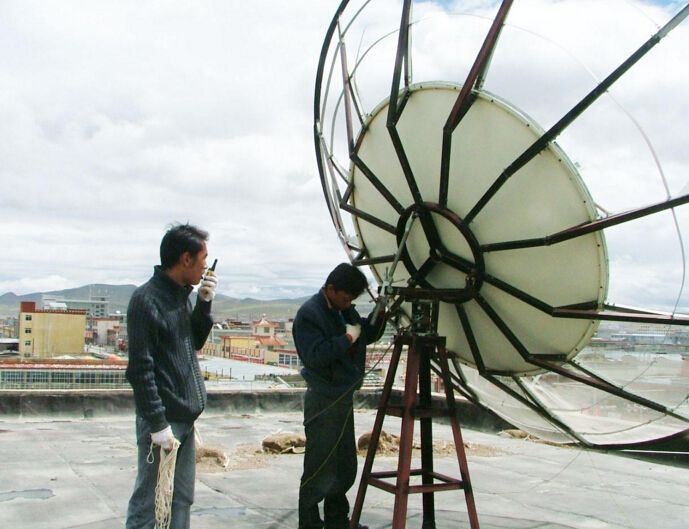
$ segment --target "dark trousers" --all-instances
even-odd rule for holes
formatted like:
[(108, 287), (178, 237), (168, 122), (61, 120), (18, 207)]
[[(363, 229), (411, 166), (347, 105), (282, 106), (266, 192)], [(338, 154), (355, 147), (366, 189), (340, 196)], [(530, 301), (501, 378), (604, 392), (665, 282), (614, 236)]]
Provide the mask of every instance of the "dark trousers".
[[(155, 523), (155, 490), (160, 458), (160, 446), (153, 445), (153, 463), (147, 462), (151, 441), (150, 430), (144, 421), (137, 415), (136, 428), (138, 455), (138, 471), (133, 492), (128, 505), (126, 524), (126, 529), (154, 529)], [(177, 455), (174, 482), (174, 490), (171, 511), (171, 529), (190, 529), (190, 509), (194, 499), (195, 471), (195, 458), (196, 454), (193, 423), (172, 422), (171, 426), (175, 437), (181, 442)]]
[[(300, 484), (299, 503), (299, 529), (315, 529), (323, 527), (327, 529), (346, 529), (348, 521), (349, 504), (345, 494), (355, 482), (357, 470), (357, 459), (354, 428), (352, 396), (348, 395), (337, 401), (319, 395), (307, 389), (304, 399), (304, 422), (306, 438), (306, 445), (304, 457), (304, 469)], [(324, 523), (321, 521), (318, 504), (324, 500)]]

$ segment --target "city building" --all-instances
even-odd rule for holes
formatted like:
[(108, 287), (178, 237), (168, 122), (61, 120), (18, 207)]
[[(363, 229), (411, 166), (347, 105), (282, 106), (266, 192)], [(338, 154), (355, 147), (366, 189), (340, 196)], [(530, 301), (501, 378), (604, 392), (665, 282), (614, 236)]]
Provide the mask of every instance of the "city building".
[(262, 318), (261, 320), (255, 321), (249, 326), (235, 322), (231, 325), (225, 324), (213, 329), (209, 340), (203, 348), (201, 353), (255, 363), (279, 365), (279, 355), (278, 350), (284, 349), (287, 344), (276, 332), (279, 326), (275, 323)]
[(18, 334), (19, 322), (18, 318), (15, 316), (10, 316), (12, 317), (0, 318), (0, 337), (5, 338), (17, 338)]
[(18, 338), (12, 338), (0, 337), (0, 355), (5, 354), (16, 353), (18, 350)]
[(20, 307), (19, 322), (19, 352), (25, 357), (37, 357), (42, 358), (60, 355), (75, 355), (83, 353), (85, 343), (86, 311), (77, 309), (36, 309), (36, 302), (22, 302)]
[(276, 349), (277, 359), (277, 365), (281, 367), (285, 367), (293, 369), (300, 369), (303, 365), (296, 351), (292, 349)]
[(119, 341), (125, 337), (125, 326), (123, 315), (109, 315), (111, 316), (93, 318), (91, 322), (91, 328), (93, 332), (93, 343), (102, 346), (117, 346)]
[(252, 322), (252, 332), (254, 336), (274, 336), (277, 326), (277, 324), (269, 321), (264, 318), (258, 321)]
[(108, 316), (109, 300), (107, 296), (91, 296), (86, 300), (70, 299), (44, 294), (42, 297), (42, 308), (48, 310), (55, 309), (59, 310), (63, 309), (82, 310), (86, 311), (88, 318), (98, 318)]

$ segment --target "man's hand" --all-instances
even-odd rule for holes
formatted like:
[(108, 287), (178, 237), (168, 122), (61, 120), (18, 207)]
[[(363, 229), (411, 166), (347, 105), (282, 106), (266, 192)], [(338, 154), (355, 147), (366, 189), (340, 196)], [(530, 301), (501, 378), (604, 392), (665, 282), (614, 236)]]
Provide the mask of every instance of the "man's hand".
[(198, 297), (202, 300), (206, 302), (210, 302), (214, 299), (218, 282), (218, 278), (213, 271), (209, 270), (206, 275), (202, 280), (199, 287), (198, 292)]
[(352, 325), (347, 323), (346, 328), (346, 333), (350, 339), (351, 343), (355, 343), (359, 337), (361, 333), (361, 325), (359, 324)]
[(157, 445), (166, 450), (169, 450), (173, 448), (173, 444), (176, 439), (175, 438), (172, 431), (171, 426), (167, 426), (166, 428), (158, 432), (151, 433), (151, 440), (153, 444)]

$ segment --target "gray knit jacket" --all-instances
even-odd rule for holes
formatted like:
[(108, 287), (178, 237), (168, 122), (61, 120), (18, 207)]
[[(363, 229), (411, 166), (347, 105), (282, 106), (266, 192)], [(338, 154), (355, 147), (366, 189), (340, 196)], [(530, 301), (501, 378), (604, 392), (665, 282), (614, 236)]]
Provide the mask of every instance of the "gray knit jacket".
[(193, 422), (205, 408), (207, 396), (196, 353), (205, 343), (213, 324), (210, 314), (211, 303), (198, 299), (192, 312), (189, 296), (192, 286), (182, 287), (169, 278), (160, 266), (155, 266), (153, 278), (135, 290), (130, 300), (127, 313), (127, 327), (129, 343), (129, 360), (126, 375), (133, 389), (137, 414), (147, 422), (152, 432), (163, 430), (171, 422)]

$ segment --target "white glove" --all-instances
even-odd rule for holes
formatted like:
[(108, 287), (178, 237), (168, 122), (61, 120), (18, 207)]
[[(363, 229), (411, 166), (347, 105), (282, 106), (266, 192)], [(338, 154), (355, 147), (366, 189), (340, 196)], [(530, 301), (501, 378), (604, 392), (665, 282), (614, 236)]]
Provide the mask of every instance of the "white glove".
[(353, 325), (347, 324), (346, 327), (346, 334), (348, 334), (351, 338), (351, 343), (355, 343), (359, 337), (361, 333), (361, 328), (360, 324), (357, 324)]
[(166, 428), (160, 431), (151, 434), (151, 440), (153, 444), (161, 446), (163, 449), (168, 450), (172, 449), (175, 438), (172, 431), (171, 426), (167, 426)]
[(199, 287), (198, 292), (198, 297), (202, 300), (206, 302), (210, 302), (214, 299), (218, 282), (218, 279), (214, 272), (209, 270), (206, 275), (202, 280)]

